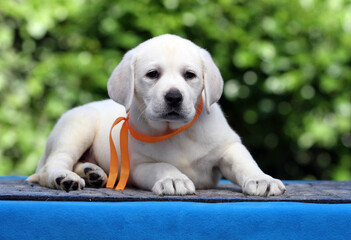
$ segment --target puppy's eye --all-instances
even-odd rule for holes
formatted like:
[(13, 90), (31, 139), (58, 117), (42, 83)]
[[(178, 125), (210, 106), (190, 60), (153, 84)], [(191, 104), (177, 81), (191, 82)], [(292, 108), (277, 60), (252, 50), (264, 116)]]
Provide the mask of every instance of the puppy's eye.
[(195, 78), (197, 76), (193, 73), (194, 72), (186, 71), (184, 75), (184, 77), (186, 80), (190, 80)]
[(152, 79), (158, 79), (160, 75), (160, 74), (157, 70), (153, 70), (149, 72), (145, 75), (149, 78)]

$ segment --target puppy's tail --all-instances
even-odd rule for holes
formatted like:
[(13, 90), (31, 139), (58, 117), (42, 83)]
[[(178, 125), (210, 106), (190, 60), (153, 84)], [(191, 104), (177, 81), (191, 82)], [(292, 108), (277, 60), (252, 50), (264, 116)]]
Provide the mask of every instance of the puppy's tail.
[(39, 175), (39, 174), (36, 173), (30, 176), (25, 180), (28, 182), (35, 183), (39, 183), (40, 176)]

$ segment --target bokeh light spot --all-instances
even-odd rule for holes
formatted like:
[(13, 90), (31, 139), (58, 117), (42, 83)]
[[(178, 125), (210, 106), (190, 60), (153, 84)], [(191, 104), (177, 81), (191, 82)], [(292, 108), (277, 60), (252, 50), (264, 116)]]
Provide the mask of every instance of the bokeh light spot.
[(267, 113), (268, 113), (272, 112), (275, 106), (275, 103), (270, 99), (264, 99), (259, 102), (259, 108), (262, 112)]
[(258, 78), (256, 73), (253, 71), (248, 71), (244, 73), (243, 78), (244, 82), (249, 85), (254, 85), (257, 81)]
[(227, 80), (224, 87), (224, 94), (227, 99), (232, 100), (238, 97), (240, 86), (238, 82), (239, 81), (233, 80)]
[(308, 85), (304, 85), (306, 86), (303, 86), (300, 92), (300, 93), (303, 98), (308, 100), (313, 98), (315, 95), (315, 90), (312, 86)]
[(249, 124), (253, 124), (257, 122), (258, 118), (258, 115), (256, 111), (252, 110), (248, 110), (244, 112), (244, 121)]

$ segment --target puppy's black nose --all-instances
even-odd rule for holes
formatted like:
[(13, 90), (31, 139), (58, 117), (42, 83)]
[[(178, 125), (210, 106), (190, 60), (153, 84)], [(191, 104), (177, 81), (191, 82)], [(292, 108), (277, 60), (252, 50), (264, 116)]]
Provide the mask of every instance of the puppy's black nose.
[(183, 97), (181, 93), (178, 89), (170, 89), (165, 96), (165, 102), (166, 102), (168, 106), (175, 108), (180, 106), (183, 100)]

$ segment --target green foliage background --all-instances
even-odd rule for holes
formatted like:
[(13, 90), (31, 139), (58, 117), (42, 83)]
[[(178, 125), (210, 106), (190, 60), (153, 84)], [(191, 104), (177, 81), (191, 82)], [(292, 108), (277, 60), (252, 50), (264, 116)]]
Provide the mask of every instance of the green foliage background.
[(138, 1), (66, 0), (45, 1), (39, 0), (0, 0), (0, 175), (26, 175), (33, 172), (45, 146), (46, 139), (55, 122), (63, 112), (72, 107), (92, 101), (107, 98), (106, 83), (111, 72), (121, 59), (124, 53), (146, 39), (164, 33), (172, 33), (188, 38), (211, 52), (225, 79), (225, 91), (220, 103), (232, 127), (239, 133), (259, 164), (266, 172), (283, 179), (333, 179), (340, 180), (351, 179), (351, 0), (249, 0), (221, 0), (217, 1), (203, 0), (142, 0)]

